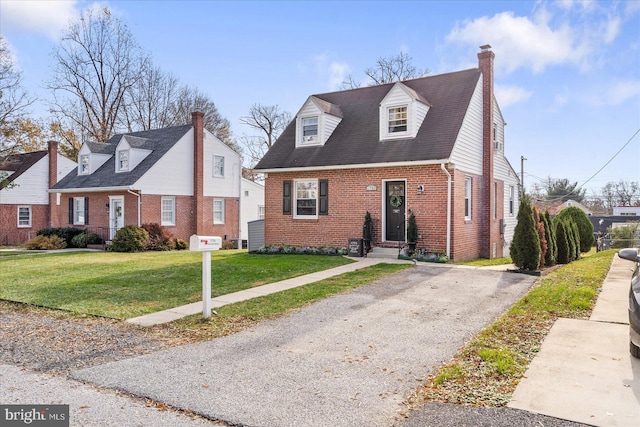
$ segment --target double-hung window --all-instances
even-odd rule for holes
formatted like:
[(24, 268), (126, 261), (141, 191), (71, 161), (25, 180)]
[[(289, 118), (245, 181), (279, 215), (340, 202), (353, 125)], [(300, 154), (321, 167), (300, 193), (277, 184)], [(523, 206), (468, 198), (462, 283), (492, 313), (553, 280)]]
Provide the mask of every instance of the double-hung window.
[(216, 177), (224, 177), (224, 168), (225, 158), (222, 156), (213, 155), (213, 176)]
[(294, 193), (295, 199), (295, 217), (308, 217), (313, 218), (317, 217), (318, 182), (318, 181), (314, 179), (312, 180), (301, 180), (295, 181), (295, 189)]
[(225, 206), (224, 199), (214, 199), (213, 204), (213, 219), (214, 224), (225, 224)]
[(318, 116), (314, 117), (302, 118), (302, 144), (308, 143), (312, 143), (317, 142), (318, 134)]
[(128, 171), (129, 169), (129, 150), (119, 150), (118, 153), (117, 163), (118, 165), (118, 171)]
[(392, 107), (388, 109), (388, 132), (391, 134), (401, 132), (405, 132), (408, 130), (407, 123), (407, 106)]
[(471, 220), (472, 216), (472, 179), (468, 176), (465, 180), (464, 203), (464, 214), (465, 220)]
[(78, 225), (82, 225), (87, 224), (86, 220), (85, 197), (77, 197), (73, 199), (73, 224)]
[(161, 226), (172, 226), (176, 224), (176, 202), (175, 197), (165, 196), (161, 198)]
[(82, 155), (81, 158), (80, 174), (88, 174), (90, 173), (89, 156), (90, 155)]
[(28, 228), (32, 226), (32, 211), (31, 206), (18, 206), (18, 225), (17, 223), (18, 228)]

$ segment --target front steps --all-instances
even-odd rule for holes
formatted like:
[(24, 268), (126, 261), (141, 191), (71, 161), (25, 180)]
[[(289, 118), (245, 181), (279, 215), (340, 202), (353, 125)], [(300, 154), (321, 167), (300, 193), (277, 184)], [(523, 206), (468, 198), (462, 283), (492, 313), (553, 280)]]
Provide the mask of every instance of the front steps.
[(392, 248), (374, 247), (366, 256), (369, 258), (377, 258), (394, 259), (398, 259), (399, 252), (398, 248)]

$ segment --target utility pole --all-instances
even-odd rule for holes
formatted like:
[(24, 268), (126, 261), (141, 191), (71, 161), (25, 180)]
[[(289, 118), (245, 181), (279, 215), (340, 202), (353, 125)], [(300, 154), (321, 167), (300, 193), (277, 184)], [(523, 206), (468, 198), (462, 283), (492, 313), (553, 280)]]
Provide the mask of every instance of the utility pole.
[(525, 192), (524, 183), (524, 161), (527, 160), (524, 156), (521, 155), (521, 172), (520, 176), (521, 194), (521, 198), (524, 197)]

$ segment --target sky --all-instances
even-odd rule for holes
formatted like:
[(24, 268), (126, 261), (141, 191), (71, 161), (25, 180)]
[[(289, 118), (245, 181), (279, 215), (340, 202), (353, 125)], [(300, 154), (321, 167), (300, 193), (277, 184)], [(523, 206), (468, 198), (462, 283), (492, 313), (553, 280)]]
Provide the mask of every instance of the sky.
[(177, 77), (181, 83), (196, 87), (214, 100), (221, 115), (229, 120), (235, 138), (254, 133), (239, 121), (253, 104), (276, 105), (294, 116), (310, 95), (340, 90), (347, 74), (365, 83), (364, 69), (373, 66), (378, 58), (407, 53), (417, 68), (430, 71), (431, 75), (477, 67), (478, 46), (490, 44), (495, 55), (495, 95), (506, 123), (505, 154), (518, 174), (523, 164), (525, 188), (542, 183), (548, 178), (574, 181), (592, 197), (609, 182), (640, 181), (640, 0), (620, 1), (240, 1), (58, 1), (0, 0), (0, 32), (9, 44), (26, 89), (40, 100), (32, 107), (33, 117), (47, 119), (46, 100), (52, 96), (42, 87), (51, 74), (53, 64), (49, 56), (66, 26), (83, 9), (97, 5), (106, 6), (127, 25), (139, 45), (152, 56), (154, 65)]

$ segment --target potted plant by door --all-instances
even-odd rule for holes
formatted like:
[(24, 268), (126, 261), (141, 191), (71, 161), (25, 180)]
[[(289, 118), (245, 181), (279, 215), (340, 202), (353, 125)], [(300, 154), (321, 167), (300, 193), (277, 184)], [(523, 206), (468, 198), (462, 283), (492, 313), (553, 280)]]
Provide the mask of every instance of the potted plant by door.
[(371, 216), (369, 212), (370, 211), (366, 211), (363, 227), (363, 243), (365, 254), (371, 250), (371, 243), (373, 231), (373, 225)]
[(414, 254), (416, 245), (418, 238), (418, 229), (415, 216), (412, 212), (408, 219), (407, 228), (407, 241), (409, 248), (410, 254)]

